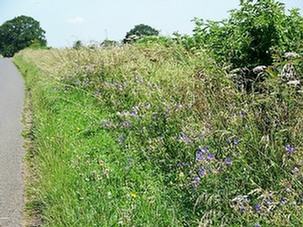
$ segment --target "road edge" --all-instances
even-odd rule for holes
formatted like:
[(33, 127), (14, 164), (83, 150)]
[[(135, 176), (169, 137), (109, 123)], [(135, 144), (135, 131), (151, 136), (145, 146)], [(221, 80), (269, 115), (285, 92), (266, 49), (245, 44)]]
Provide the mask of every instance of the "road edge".
[(23, 173), (22, 177), (24, 186), (24, 190), (23, 195), (24, 205), (22, 211), (21, 221), (21, 225), (27, 227), (35, 227), (42, 226), (42, 221), (39, 208), (40, 207), (37, 203), (36, 194), (35, 190), (37, 189), (38, 182), (38, 178), (35, 172), (35, 168), (33, 162), (35, 154), (34, 147), (33, 122), (33, 112), (31, 100), (31, 94), (30, 90), (27, 85), (26, 78), (26, 70), (24, 73), (16, 62), (13, 58), (13, 62), (22, 76), (24, 81), (25, 88), (24, 91), (24, 95), (22, 115), (21, 119), (23, 124), (22, 136), (24, 140), (23, 147), (25, 154), (23, 158)]

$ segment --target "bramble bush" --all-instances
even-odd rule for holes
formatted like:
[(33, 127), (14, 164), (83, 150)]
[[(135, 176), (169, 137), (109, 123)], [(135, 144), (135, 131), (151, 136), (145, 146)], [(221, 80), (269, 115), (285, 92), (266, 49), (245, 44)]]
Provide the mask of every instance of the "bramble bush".
[(253, 67), (257, 65), (271, 65), (273, 62), (272, 55), (277, 54), (281, 55), (286, 52), (296, 52), (302, 46), (303, 34), (303, 18), (300, 14), (298, 9), (293, 9), (286, 13), (284, 4), (278, 1), (272, 0), (261, 0), (257, 1), (249, 0), (243, 0), (240, 4), (240, 9), (230, 10), (230, 18), (220, 21), (205, 21), (201, 19), (194, 18), (195, 28), (193, 32), (193, 36), (178, 36), (180, 41), (189, 49), (194, 50), (202, 47), (210, 49), (218, 62), (227, 62), (231, 63), (233, 68), (242, 67)]

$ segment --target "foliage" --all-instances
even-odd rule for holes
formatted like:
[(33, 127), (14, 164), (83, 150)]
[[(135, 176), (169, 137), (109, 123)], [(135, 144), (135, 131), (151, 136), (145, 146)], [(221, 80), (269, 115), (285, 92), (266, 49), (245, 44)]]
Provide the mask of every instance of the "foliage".
[(289, 14), (286, 14), (284, 4), (274, 0), (261, 0), (257, 1), (249, 0), (242, 0), (239, 9), (232, 10), (229, 18), (221, 21), (206, 21), (196, 18), (194, 20), (196, 27), (195, 26), (193, 37), (185, 36), (181, 36), (181, 40), (187, 48), (192, 49), (205, 47), (211, 50), (219, 62), (230, 62), (234, 67), (253, 67), (257, 65), (269, 65), (273, 63), (272, 55), (277, 52), (281, 55), (286, 52), (293, 51), (297, 51), (298, 47), (302, 45), (303, 35), (303, 18), (297, 9), (290, 10)]
[(140, 25), (137, 25), (132, 29), (128, 32), (127, 32), (125, 37), (123, 41), (125, 43), (134, 42), (136, 38), (143, 36), (157, 36), (159, 35), (159, 31), (154, 28), (151, 27), (151, 26), (143, 24), (138, 24)]
[[(25, 75), (26, 85), (31, 92), (35, 117), (33, 132), (35, 143), (33, 161), (40, 182), (34, 190), (45, 225), (52, 226), (233, 226), (301, 226), (303, 222), (302, 163), (303, 112), (302, 91), (300, 87), (288, 84), (279, 76), (284, 64), (302, 65), (303, 58), (299, 56), (296, 61), (286, 62), (282, 59), (275, 59), (280, 66), (271, 70), (268, 78), (262, 82), (263, 93), (241, 93), (234, 87), (224, 71), (209, 55), (209, 50), (198, 49), (193, 53), (174, 43), (169, 46), (145, 42), (115, 48), (55, 50), (23, 51), (14, 57)], [(297, 77), (302, 83), (303, 76), (299, 70)]]
[(40, 27), (40, 23), (34, 19), (30, 17), (26, 16), (19, 16), (5, 22), (0, 26), (0, 52), (3, 56), (8, 57), (12, 56), (19, 51), (25, 48), (31, 46), (34, 41), (35, 45), (46, 46), (45, 31)]
[(119, 42), (118, 42), (114, 40), (113, 40), (106, 39), (101, 42), (101, 47), (115, 47), (119, 46)]
[(81, 40), (76, 40), (73, 45), (73, 48), (77, 50), (78, 50), (83, 47), (83, 44)]

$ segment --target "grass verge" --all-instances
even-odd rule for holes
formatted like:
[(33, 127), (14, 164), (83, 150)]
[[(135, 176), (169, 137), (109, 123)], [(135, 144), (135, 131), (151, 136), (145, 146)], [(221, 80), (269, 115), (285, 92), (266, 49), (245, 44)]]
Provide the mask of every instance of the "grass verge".
[(296, 88), (283, 83), (277, 73), (269, 72), (268, 78), (259, 84), (261, 92), (244, 93), (236, 89), (224, 71), (202, 50), (191, 54), (179, 46), (164, 47), (160, 45), (150, 44), (106, 49), (99, 49), (23, 51), (15, 56), (15, 61), (23, 73), (27, 88), (31, 95), (33, 114), (33, 150), (30, 159), (38, 182), (31, 190), (35, 196), (34, 208), (39, 209), (44, 226), (191, 226), (211, 226), (298, 225), (302, 224), (302, 126), (302, 93)]

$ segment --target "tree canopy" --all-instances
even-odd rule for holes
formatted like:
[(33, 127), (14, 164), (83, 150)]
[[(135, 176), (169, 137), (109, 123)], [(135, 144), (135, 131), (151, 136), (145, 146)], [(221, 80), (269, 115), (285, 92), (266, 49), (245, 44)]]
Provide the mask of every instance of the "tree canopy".
[(132, 29), (128, 32), (127, 32), (124, 40), (122, 41), (125, 43), (134, 42), (136, 37), (145, 36), (157, 36), (159, 35), (159, 31), (154, 28), (151, 27), (151, 26), (143, 24), (138, 24), (140, 25), (137, 25)]
[(12, 56), (19, 51), (34, 44), (36, 47), (39, 43), (41, 46), (46, 46), (47, 42), (45, 36), (45, 31), (40, 27), (40, 23), (34, 19), (30, 17), (26, 16), (19, 16), (14, 18), (3, 23), (0, 27), (0, 52), (3, 56), (8, 57)]

